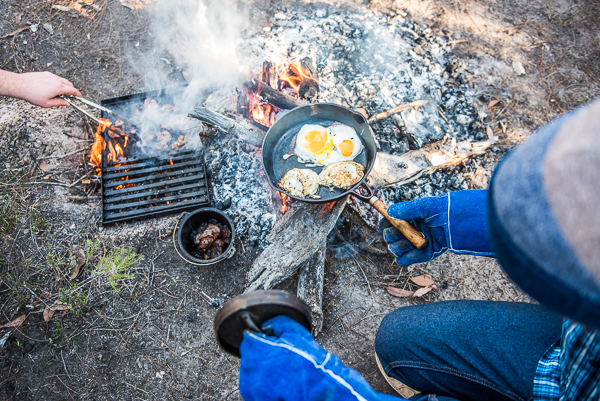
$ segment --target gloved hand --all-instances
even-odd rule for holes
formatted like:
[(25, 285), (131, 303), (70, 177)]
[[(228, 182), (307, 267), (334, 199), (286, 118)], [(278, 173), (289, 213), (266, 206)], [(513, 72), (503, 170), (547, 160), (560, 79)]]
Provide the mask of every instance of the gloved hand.
[(334, 355), (329, 353), (321, 347), (304, 327), (288, 317), (278, 316), (264, 323), (261, 329), (270, 335), (246, 331), (240, 347), (241, 359), (239, 386), (240, 393), (245, 401), (325, 401), (329, 400), (344, 401), (350, 400), (373, 401), (398, 401), (398, 398), (375, 392), (357, 371), (348, 368)]
[(415, 247), (396, 229), (386, 220), (382, 219), (379, 224), (379, 229), (388, 245), (389, 250), (397, 256), (397, 262), (403, 266), (430, 261), (447, 250), (455, 253), (485, 256), (494, 256), (489, 241), (487, 228), (486, 209), (487, 190), (465, 190), (447, 193), (436, 197), (428, 197), (406, 202), (396, 203), (389, 207), (388, 212), (391, 217), (408, 221), (418, 230), (424, 234), (428, 241), (427, 248), (420, 250)]

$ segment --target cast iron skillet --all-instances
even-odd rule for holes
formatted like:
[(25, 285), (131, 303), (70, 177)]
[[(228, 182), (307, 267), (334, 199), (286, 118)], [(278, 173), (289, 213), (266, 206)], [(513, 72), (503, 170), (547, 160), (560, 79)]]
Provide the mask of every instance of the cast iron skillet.
[[(262, 153), (262, 163), (270, 185), (276, 190), (302, 202), (319, 203), (332, 202), (350, 194), (363, 201), (369, 203), (397, 228), (409, 241), (419, 249), (427, 247), (427, 240), (406, 221), (391, 218), (387, 212), (388, 207), (376, 196), (366, 182), (366, 178), (374, 165), (377, 149), (373, 132), (363, 115), (341, 106), (327, 103), (314, 103), (297, 107), (278, 119), (269, 129), (263, 142)], [(296, 156), (289, 157), (286, 161), (283, 156), (291, 152), (295, 136), (304, 124), (316, 124), (326, 127), (336, 122), (342, 123), (354, 128), (361, 138), (365, 149), (353, 160), (365, 166), (364, 177), (352, 187), (346, 190), (336, 187), (332, 192), (327, 186), (320, 186), (318, 194), (321, 199), (305, 198), (297, 197), (278, 187), (277, 183), (286, 172), (294, 168), (304, 169), (308, 167), (304, 164), (298, 162)], [(317, 174), (321, 172), (322, 167), (311, 167)]]

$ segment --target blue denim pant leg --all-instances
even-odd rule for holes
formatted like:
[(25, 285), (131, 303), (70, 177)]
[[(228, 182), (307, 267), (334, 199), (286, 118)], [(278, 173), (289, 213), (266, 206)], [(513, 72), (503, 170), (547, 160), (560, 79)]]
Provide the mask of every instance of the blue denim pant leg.
[[(562, 318), (539, 305), (524, 303), (473, 301), (472, 300), (439, 302), (401, 308), (384, 317), (375, 339), (375, 348), (386, 373), (422, 393), (454, 398), (462, 401), (503, 400), (528, 400), (532, 398), (533, 381), (538, 362), (542, 355), (561, 335)], [(429, 398), (417, 395), (411, 399), (419, 400)]]

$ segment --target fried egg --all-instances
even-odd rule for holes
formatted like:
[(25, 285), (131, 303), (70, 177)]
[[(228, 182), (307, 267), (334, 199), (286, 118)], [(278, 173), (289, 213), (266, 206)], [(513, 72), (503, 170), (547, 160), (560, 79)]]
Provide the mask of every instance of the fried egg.
[(319, 175), (319, 183), (324, 186), (341, 188), (343, 189), (347, 189), (351, 187), (362, 179), (364, 175), (364, 166), (353, 161), (345, 160), (328, 165), (323, 169)]
[(362, 151), (364, 147), (355, 129), (347, 125), (339, 123), (335, 123), (329, 127), (330, 135), (332, 139), (334, 147), (334, 151), (329, 159), (333, 162), (348, 160), (354, 160)]
[(296, 137), (293, 153), (297, 156), (299, 161), (303, 163), (312, 162), (317, 164), (321, 163), (329, 158), (333, 149), (333, 142), (329, 134), (329, 129), (319, 125), (307, 124), (302, 127)]
[(303, 198), (306, 196), (316, 199), (321, 197), (315, 194), (319, 191), (319, 177), (316, 172), (309, 169), (302, 169), (294, 168), (286, 173), (278, 183), (278, 186), (288, 192), (293, 196)]

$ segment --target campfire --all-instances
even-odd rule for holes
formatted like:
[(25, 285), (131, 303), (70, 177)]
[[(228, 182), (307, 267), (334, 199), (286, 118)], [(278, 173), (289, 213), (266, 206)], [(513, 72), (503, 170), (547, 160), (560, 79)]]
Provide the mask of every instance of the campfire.
[(289, 109), (288, 105), (298, 105), (294, 98), (311, 102), (317, 99), (319, 91), (319, 86), (316, 74), (316, 70), (312, 65), (312, 61), (308, 58), (301, 60), (287, 61), (282, 58), (277, 61), (264, 61), (262, 69), (254, 82), (246, 84), (238, 93), (237, 101), (238, 105), (238, 113), (267, 128), (275, 122), (276, 115), (283, 109)]

